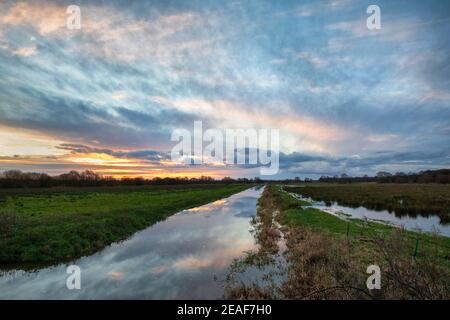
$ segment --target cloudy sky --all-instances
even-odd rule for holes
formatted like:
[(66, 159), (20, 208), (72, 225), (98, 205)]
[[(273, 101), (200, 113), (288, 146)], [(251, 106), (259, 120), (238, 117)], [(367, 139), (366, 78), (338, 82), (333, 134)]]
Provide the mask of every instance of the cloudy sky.
[[(205, 174), (216, 176), (253, 177), (260, 172), (254, 168), (218, 165), (185, 166), (171, 162), (167, 155), (175, 143), (170, 140), (174, 128), (192, 129), (194, 120), (202, 120), (204, 128), (265, 128), (280, 129), (280, 170), (276, 178), (330, 175), (345, 173), (352, 175), (373, 174), (381, 169), (396, 172), (450, 167), (450, 1), (395, 0), (249, 1), (183, 1), (1, 1), (0, 5), (0, 170), (16, 169), (57, 174), (71, 170), (93, 169), (102, 174), (120, 176), (194, 176)], [(369, 30), (366, 26), (367, 8), (371, 3), (381, 7), (381, 30)], [(72, 4), (81, 7), (81, 30), (71, 30), (66, 27), (67, 7)]]

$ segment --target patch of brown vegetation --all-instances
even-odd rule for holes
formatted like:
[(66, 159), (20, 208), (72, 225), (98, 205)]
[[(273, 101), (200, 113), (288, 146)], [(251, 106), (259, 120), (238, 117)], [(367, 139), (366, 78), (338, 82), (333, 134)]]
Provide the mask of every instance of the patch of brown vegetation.
[(258, 204), (257, 215), (253, 221), (255, 228), (256, 236), (256, 240), (260, 247), (259, 252), (263, 254), (276, 254), (278, 251), (278, 241), (280, 240), (281, 234), (275, 222), (275, 219), (279, 213), (278, 209), (275, 205), (274, 200), (272, 196), (270, 196), (270, 191), (266, 187), (263, 193), (259, 200)]
[[(355, 241), (323, 232), (314, 231), (305, 226), (287, 223), (284, 216), (278, 192), (267, 187), (260, 200), (257, 219), (261, 222), (256, 237), (261, 246), (261, 252), (275, 254), (278, 250), (277, 242), (283, 233), (286, 244), (287, 275), (282, 283), (277, 285), (273, 280), (267, 287), (255, 283), (246, 285), (242, 283), (229, 291), (226, 297), (236, 299), (400, 299), (450, 299), (450, 267), (444, 264), (437, 254), (417, 257), (411, 254), (414, 250), (401, 229), (389, 235), (374, 236), (363, 241)], [(368, 290), (365, 282), (369, 276), (365, 269), (373, 263), (381, 268), (381, 290)], [(281, 225), (281, 233), (274, 221), (274, 212), (278, 213), (275, 218)]]
[(422, 299), (420, 300), (450, 299), (450, 275), (449, 266), (443, 263), (441, 258), (439, 258), (437, 252), (417, 257), (410, 255), (414, 250), (405, 239), (404, 230), (398, 230), (389, 237), (379, 237), (373, 240), (379, 249), (379, 253), (383, 261), (384, 273), (382, 294), (384, 298), (391, 299)]
[(356, 260), (350, 258), (350, 254), (355, 254), (347, 249), (344, 244), (329, 236), (314, 232), (307, 228), (303, 227), (290, 228), (287, 234), (288, 260), (290, 265), (288, 279), (282, 284), (282, 291), (285, 298), (290, 299), (361, 299), (370, 297), (370, 292), (365, 289), (365, 278), (360, 275), (365, 275), (363, 267), (355, 262)]

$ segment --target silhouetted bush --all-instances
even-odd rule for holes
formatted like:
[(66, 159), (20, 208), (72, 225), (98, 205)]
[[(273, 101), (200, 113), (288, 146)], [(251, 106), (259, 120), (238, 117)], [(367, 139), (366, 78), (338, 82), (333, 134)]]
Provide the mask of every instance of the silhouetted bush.
[(101, 175), (89, 170), (82, 172), (72, 171), (56, 176), (50, 176), (44, 173), (23, 172), (18, 170), (11, 170), (0, 173), (0, 188), (42, 188), (62, 186), (65, 187), (85, 187), (108, 186), (132, 186), (155, 185), (172, 185), (216, 183), (259, 183), (263, 181), (261, 180), (242, 178), (234, 179), (230, 177), (226, 177), (222, 179), (217, 179), (207, 176), (202, 176), (198, 178), (178, 177), (171, 178), (167, 177), (163, 178), (158, 177), (151, 179), (146, 179), (142, 177), (128, 178), (117, 179), (113, 177)]

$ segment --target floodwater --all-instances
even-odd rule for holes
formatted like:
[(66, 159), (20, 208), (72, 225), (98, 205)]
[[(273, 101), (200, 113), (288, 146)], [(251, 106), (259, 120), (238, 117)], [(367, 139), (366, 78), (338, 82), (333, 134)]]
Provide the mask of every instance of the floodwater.
[(69, 290), (66, 285), (67, 278), (71, 275), (66, 273), (68, 264), (63, 264), (30, 272), (14, 270), (0, 276), (0, 299), (212, 299), (223, 298), (225, 279), (233, 260), (244, 256), (246, 252), (257, 248), (252, 233), (251, 219), (256, 215), (257, 201), (263, 189), (252, 188), (224, 199), (178, 213), (146, 229), (135, 234), (129, 239), (119, 243), (115, 243), (93, 255), (81, 258), (71, 263), (81, 268), (81, 289)]
[(304, 198), (296, 194), (290, 194), (300, 199), (311, 201), (313, 207), (344, 219), (348, 217), (362, 219), (366, 219), (389, 224), (400, 227), (403, 227), (408, 230), (423, 232), (436, 233), (445, 236), (450, 237), (450, 224), (445, 224), (441, 223), (440, 218), (436, 215), (431, 215), (427, 217), (418, 215), (416, 216), (411, 216), (405, 215), (399, 216), (392, 212), (385, 210), (380, 210), (380, 211), (368, 209), (364, 207), (353, 208), (345, 206), (339, 205), (335, 202), (328, 205), (323, 202), (318, 201), (314, 201), (309, 198)]

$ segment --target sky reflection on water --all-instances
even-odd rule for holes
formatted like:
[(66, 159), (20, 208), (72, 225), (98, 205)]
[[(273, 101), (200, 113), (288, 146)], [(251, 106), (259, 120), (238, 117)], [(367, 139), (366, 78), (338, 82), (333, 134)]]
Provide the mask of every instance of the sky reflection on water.
[(34, 272), (14, 271), (0, 277), (0, 299), (186, 299), (207, 299), (221, 298), (223, 293), (223, 281), (233, 260), (243, 255), (247, 251), (255, 249), (254, 237), (249, 233), (251, 229), (250, 220), (256, 213), (257, 200), (262, 190), (250, 189), (232, 196), (206, 205), (183, 211), (134, 235), (124, 242), (116, 243), (93, 255), (79, 259), (73, 263), (81, 267), (81, 290), (67, 290), (66, 285), (66, 264), (43, 269)]
[(441, 224), (440, 219), (437, 215), (431, 215), (427, 217), (421, 216), (420, 215), (414, 216), (405, 215), (399, 216), (392, 212), (385, 210), (380, 210), (378, 211), (365, 208), (364, 207), (352, 208), (335, 203), (328, 205), (322, 202), (314, 202), (314, 207), (322, 210), (334, 215), (339, 215), (339, 213), (344, 213), (349, 215), (353, 218), (363, 219), (376, 220), (404, 227), (405, 229), (423, 232), (437, 233), (444, 236), (450, 237), (450, 224)]

